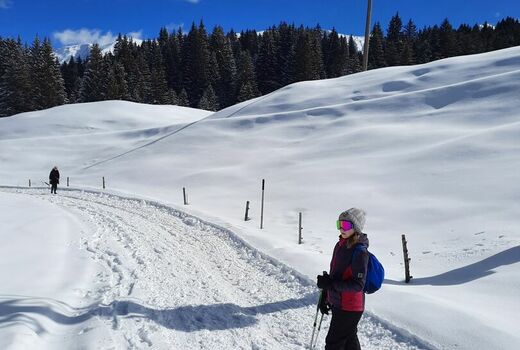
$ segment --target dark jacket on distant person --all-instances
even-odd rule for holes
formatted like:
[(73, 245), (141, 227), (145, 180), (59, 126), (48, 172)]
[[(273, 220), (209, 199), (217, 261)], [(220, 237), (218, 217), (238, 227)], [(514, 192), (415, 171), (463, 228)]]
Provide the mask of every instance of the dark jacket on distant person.
[(59, 180), (60, 176), (59, 172), (57, 168), (53, 168), (50, 173), (49, 178), (50, 184), (59, 184)]

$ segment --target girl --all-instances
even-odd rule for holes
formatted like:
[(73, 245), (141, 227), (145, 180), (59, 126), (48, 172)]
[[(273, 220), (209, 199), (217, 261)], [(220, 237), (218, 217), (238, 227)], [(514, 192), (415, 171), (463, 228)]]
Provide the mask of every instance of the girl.
[(330, 327), (326, 339), (326, 350), (361, 350), (357, 334), (357, 325), (364, 311), (365, 297), (363, 290), (365, 284), (368, 260), (368, 237), (362, 232), (365, 222), (365, 212), (357, 208), (352, 208), (340, 214), (337, 223), (337, 227), (340, 233), (339, 240), (335, 247), (330, 265), (330, 273), (318, 277), (317, 285), (327, 294), (322, 300), (321, 311), (328, 313), (328, 308), (332, 308), (332, 317)]

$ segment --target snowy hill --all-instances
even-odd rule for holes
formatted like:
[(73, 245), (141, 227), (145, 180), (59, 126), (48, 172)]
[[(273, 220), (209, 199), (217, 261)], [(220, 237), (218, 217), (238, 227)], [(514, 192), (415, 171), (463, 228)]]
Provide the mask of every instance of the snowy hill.
[[(388, 281), (381, 291), (366, 298), (370, 315), (418, 348), (447, 349), (515, 349), (519, 341), (516, 318), (520, 310), (519, 300), (520, 222), (518, 218), (520, 159), (520, 47), (473, 56), (457, 57), (418, 66), (385, 68), (330, 80), (297, 83), (213, 114), (178, 107), (148, 106), (116, 101), (67, 106), (0, 119), (0, 184), (25, 186), (29, 178), (35, 183), (45, 180), (52, 165), (57, 164), (64, 177), (70, 176), (73, 186), (99, 189), (101, 176), (106, 177), (110, 191), (180, 207), (183, 187), (187, 188), (190, 205), (180, 209), (231, 230), (248, 243), (312, 279), (327, 267), (336, 238), (335, 221), (340, 211), (356, 205), (367, 210), (367, 228), (372, 250), (385, 265)], [(412, 284), (403, 284), (401, 236), (405, 232), (411, 256)], [(259, 230), (261, 180), (266, 179), (265, 229)], [(304, 244), (297, 246), (298, 212), (303, 212)], [(375, 349), (386, 348), (369, 342), (381, 339), (367, 331), (364, 340)], [(243, 222), (245, 201), (251, 201), (251, 221)]]

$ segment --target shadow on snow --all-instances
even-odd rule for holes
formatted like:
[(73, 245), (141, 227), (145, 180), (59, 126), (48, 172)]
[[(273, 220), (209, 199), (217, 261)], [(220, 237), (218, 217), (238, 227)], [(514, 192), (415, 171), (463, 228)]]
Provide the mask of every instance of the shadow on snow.
[(133, 301), (115, 301), (108, 305), (98, 305), (80, 309), (72, 309), (71, 315), (57, 311), (53, 306), (42, 299), (27, 299), (5, 299), (0, 302), (0, 328), (6, 327), (10, 322), (27, 323), (37, 333), (44, 333), (45, 329), (32, 314), (45, 317), (56, 323), (67, 325), (77, 325), (96, 317), (110, 319), (116, 324), (122, 319), (129, 318), (141, 318), (151, 320), (165, 328), (188, 332), (203, 330), (222, 330), (248, 327), (258, 323), (256, 316), (307, 307), (311, 305), (315, 305), (318, 297), (317, 292), (298, 299), (291, 299), (250, 307), (243, 307), (229, 303), (209, 305), (187, 306), (165, 309), (156, 309), (141, 305)]
[[(410, 284), (415, 285), (422, 285), (443, 286), (464, 284), (487, 276), (496, 273), (492, 270), (501, 266), (514, 264), (520, 262), (520, 246), (516, 246), (496, 254), (481, 261), (456, 269), (435, 276), (420, 278), (413, 278)], [(397, 281), (385, 279), (384, 284), (397, 285), (403, 285), (405, 281)]]

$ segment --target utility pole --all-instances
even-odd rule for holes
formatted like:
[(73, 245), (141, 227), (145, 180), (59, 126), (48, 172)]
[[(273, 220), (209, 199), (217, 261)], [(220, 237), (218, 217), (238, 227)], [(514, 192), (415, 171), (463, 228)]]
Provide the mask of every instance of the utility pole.
[(365, 36), (364, 42), (363, 59), (363, 71), (367, 71), (368, 67), (369, 42), (370, 36), (371, 15), (372, 9), (372, 0), (368, 0), (368, 5), (366, 21)]

